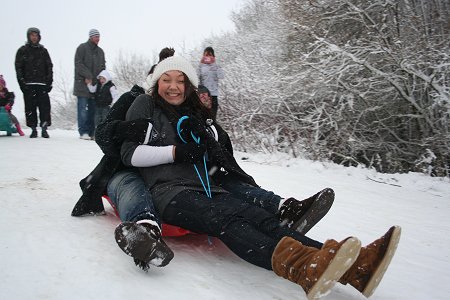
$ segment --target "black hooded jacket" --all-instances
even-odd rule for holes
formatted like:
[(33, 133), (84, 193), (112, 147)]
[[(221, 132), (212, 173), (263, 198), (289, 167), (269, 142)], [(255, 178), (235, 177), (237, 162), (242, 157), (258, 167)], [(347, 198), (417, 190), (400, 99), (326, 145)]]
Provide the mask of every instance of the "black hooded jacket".
[(18, 49), (15, 60), (15, 66), (17, 78), (19, 84), (22, 90), (26, 84), (35, 83), (44, 84), (48, 86), (51, 86), (53, 82), (53, 65), (49, 54), (46, 48), (40, 44), (40, 35), (38, 31), (39, 39), (37, 44), (33, 44), (30, 39), (30, 29), (27, 33), (27, 43)]

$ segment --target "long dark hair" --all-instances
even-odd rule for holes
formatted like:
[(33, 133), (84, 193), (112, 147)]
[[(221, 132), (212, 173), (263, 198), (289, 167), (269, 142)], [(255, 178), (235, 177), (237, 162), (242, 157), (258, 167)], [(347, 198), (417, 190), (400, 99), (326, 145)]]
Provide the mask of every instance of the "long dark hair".
[(152, 89), (151, 96), (154, 101), (155, 101), (155, 105), (161, 108), (165, 112), (169, 119), (175, 126), (179, 118), (185, 115), (194, 118), (204, 122), (208, 119), (213, 119), (209, 111), (202, 103), (199, 97), (196, 89), (191, 83), (188, 77), (183, 73), (185, 85), (185, 96), (186, 100), (182, 104), (178, 106), (172, 105), (165, 101), (158, 93), (158, 80), (155, 85), (156, 86)]

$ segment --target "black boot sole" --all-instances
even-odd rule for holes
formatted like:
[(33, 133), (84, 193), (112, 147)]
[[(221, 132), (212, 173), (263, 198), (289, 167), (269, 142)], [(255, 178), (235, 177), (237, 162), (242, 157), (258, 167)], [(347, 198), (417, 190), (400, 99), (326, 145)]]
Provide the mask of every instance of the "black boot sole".
[(159, 267), (164, 267), (171, 261), (174, 256), (173, 252), (160, 238), (159, 240), (154, 237), (142, 226), (133, 222), (125, 222), (118, 225), (115, 230), (115, 239), (120, 248), (128, 255), (139, 261), (142, 263), (149, 264)]
[(311, 197), (315, 198), (313, 203), (311, 206), (300, 219), (291, 226), (291, 229), (295, 230), (301, 234), (305, 234), (321, 220), (328, 212), (333, 204), (335, 195), (333, 190), (330, 188), (326, 188), (318, 193)]

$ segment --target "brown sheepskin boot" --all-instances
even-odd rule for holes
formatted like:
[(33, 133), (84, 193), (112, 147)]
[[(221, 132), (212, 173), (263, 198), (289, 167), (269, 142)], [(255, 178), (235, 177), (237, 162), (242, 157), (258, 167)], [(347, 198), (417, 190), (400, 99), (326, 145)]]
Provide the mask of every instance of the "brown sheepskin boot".
[(350, 284), (365, 296), (370, 297), (374, 292), (381, 280), (389, 265), (398, 245), (401, 233), (401, 228), (398, 226), (393, 226), (380, 238), (362, 248), (356, 261), (353, 265), (343, 276), (339, 281), (341, 284)]
[(300, 285), (306, 293), (309, 300), (318, 299), (326, 295), (336, 282), (353, 264), (357, 259), (361, 245), (360, 241), (354, 237), (350, 237), (340, 242), (333, 240), (327, 240), (323, 245), (322, 249), (305, 246), (295, 239), (288, 237), (284, 237), (277, 245), (272, 255), (272, 269), (278, 275)]

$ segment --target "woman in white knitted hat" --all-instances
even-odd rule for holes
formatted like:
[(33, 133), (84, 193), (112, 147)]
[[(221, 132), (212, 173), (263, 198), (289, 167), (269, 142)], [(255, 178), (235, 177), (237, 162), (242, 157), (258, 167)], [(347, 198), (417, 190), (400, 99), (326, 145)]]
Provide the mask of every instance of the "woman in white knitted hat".
[[(174, 56), (166, 59), (157, 65), (152, 77), (149, 94), (141, 95), (134, 101), (127, 114), (127, 120), (149, 118), (153, 119), (152, 146), (141, 145), (132, 141), (125, 141), (121, 148), (122, 160), (126, 165), (139, 167), (144, 180), (151, 192), (154, 203), (164, 222), (196, 232), (219, 238), (238, 256), (250, 263), (273, 271), (278, 275), (298, 284), (304, 289), (309, 299), (316, 299), (325, 294), (337, 280), (344, 284), (349, 283), (367, 296), (373, 293), (392, 258), (400, 237), (400, 227), (394, 226), (381, 238), (362, 248), (359, 240), (352, 236), (340, 242), (331, 239), (323, 243), (311, 239), (285, 226), (281, 226), (276, 216), (259, 207), (247, 203), (218, 186), (209, 174), (221, 167), (249, 184), (255, 184), (253, 179), (241, 169), (223, 143), (224, 132), (217, 124), (213, 125), (207, 110), (201, 103), (196, 91), (198, 80), (195, 70), (189, 62), (183, 58)], [(116, 240), (123, 251), (137, 259), (145, 260), (146, 254), (155, 250), (148, 247), (147, 239), (151, 237), (151, 225), (144, 220), (136, 222), (124, 222), (116, 228)], [(128, 205), (125, 201), (118, 209), (137, 215), (144, 213), (142, 208)]]

